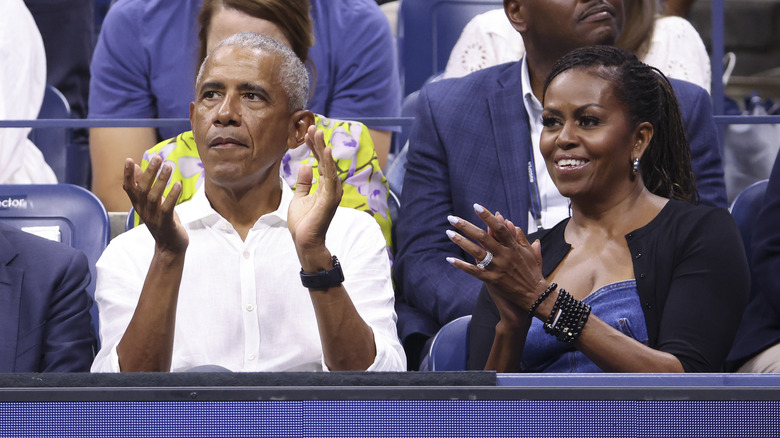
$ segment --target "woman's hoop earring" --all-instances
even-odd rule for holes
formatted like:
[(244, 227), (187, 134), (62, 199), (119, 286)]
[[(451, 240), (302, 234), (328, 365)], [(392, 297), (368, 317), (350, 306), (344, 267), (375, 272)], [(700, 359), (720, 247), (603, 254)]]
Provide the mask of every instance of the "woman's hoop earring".
[(640, 163), (640, 159), (638, 158), (634, 158), (632, 166), (632, 170), (634, 174), (637, 174), (639, 170)]

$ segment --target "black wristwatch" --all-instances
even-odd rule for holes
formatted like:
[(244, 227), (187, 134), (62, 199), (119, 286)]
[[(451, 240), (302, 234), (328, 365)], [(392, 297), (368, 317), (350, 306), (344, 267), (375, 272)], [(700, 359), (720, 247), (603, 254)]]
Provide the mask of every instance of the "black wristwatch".
[(309, 289), (324, 290), (341, 285), (345, 279), (339, 261), (335, 255), (332, 255), (333, 267), (329, 270), (312, 273), (305, 273), (301, 268), (300, 275), (303, 286)]

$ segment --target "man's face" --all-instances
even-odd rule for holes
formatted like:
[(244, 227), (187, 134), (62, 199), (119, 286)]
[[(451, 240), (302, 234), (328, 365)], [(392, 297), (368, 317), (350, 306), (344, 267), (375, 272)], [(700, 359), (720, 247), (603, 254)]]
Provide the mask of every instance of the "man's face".
[(624, 13), (622, 0), (518, 0), (521, 5), (519, 10), (525, 20), (526, 27), (523, 33), (524, 39), (532, 39), (537, 49), (548, 48), (555, 52), (567, 52), (580, 47), (595, 45), (613, 45), (619, 35), (623, 25)]
[(278, 167), (286, 148), (297, 146), (294, 131), (295, 119), (288, 109), (288, 98), (278, 78), (278, 67), (280, 62), (276, 55), (234, 46), (226, 46), (218, 49), (209, 59), (196, 89), (196, 99), (190, 106), (190, 118), (197, 147), (204, 166), (207, 183), (238, 188), (256, 185), (269, 177), (278, 179)]

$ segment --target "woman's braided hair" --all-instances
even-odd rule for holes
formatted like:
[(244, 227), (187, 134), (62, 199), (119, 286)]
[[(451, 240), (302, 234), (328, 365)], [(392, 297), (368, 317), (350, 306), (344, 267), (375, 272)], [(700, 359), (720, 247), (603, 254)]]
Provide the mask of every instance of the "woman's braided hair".
[(665, 75), (655, 68), (642, 63), (632, 53), (610, 46), (591, 46), (574, 50), (559, 60), (546, 80), (544, 87), (544, 94), (553, 79), (561, 73), (571, 69), (591, 69), (601, 78), (612, 83), (614, 95), (628, 110), (630, 119), (634, 127), (643, 122), (648, 122), (654, 127), (654, 134), (641, 160), (640, 167), (643, 182), (649, 191), (659, 196), (686, 201), (696, 204), (699, 200), (691, 164), (690, 147), (686, 139), (681, 116), (674, 90)]

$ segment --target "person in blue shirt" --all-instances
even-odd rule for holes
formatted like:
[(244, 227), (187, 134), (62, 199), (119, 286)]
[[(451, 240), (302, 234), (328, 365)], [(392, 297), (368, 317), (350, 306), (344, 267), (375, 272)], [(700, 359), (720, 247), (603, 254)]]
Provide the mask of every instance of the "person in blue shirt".
[[(194, 100), (193, 86), (198, 55), (198, 17), (203, 0), (122, 0), (108, 11), (92, 60), (89, 109), (89, 118), (185, 118), (188, 114), (188, 104)], [(373, 0), (311, 0), (311, 14), (314, 21), (315, 42), (309, 53), (315, 80), (308, 109), (328, 117), (355, 119), (366, 117), (396, 117), (400, 115), (400, 85), (395, 44), (388, 20)], [(90, 130), (90, 152), (92, 163), (92, 189), (109, 211), (128, 211), (130, 205), (122, 189), (122, 168), (125, 158), (130, 157), (139, 162), (144, 152), (162, 139), (172, 137), (190, 127), (186, 125), (162, 128), (157, 132), (151, 128), (94, 128)], [(389, 150), (391, 131), (371, 129), (371, 135), (382, 166)], [(223, 8), (240, 10), (243, 2), (232, 0), (208, 1)], [(252, 0), (256, 4), (272, 6), (282, 0)]]

